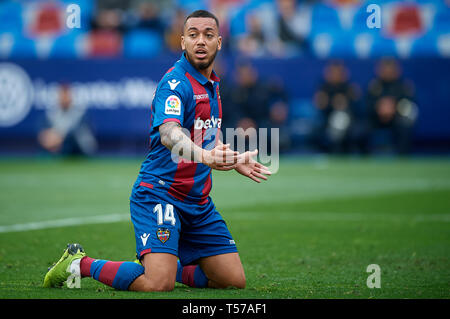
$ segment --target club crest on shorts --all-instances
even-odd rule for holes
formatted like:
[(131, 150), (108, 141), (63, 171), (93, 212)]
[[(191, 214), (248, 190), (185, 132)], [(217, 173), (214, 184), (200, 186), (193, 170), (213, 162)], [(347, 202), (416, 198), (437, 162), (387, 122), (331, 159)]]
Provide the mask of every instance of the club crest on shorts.
[(157, 236), (159, 240), (163, 243), (164, 243), (169, 239), (170, 235), (170, 230), (166, 228), (159, 228), (157, 231)]

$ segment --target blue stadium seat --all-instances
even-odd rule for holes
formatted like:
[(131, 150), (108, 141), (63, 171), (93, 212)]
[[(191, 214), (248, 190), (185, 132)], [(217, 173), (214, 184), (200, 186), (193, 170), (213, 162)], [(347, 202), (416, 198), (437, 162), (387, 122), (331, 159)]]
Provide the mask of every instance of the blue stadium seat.
[(351, 32), (347, 32), (345, 33), (333, 34), (333, 43), (330, 50), (330, 58), (340, 58), (355, 57), (357, 56), (356, 51), (354, 45), (354, 39), (355, 35)]
[(322, 4), (318, 4), (313, 6), (312, 10), (311, 33), (316, 34), (326, 32), (330, 32), (330, 30), (337, 31), (341, 30), (341, 24), (337, 13), (335, 9), (329, 6)]
[(357, 55), (354, 44), (356, 34), (352, 32), (327, 32), (325, 33), (317, 34), (311, 38), (314, 52), (317, 57), (324, 58), (339, 58), (356, 57)]
[(438, 56), (439, 54), (438, 50), (437, 49), (437, 33), (433, 32), (430, 32), (414, 41), (411, 51), (411, 57), (423, 57)]
[(434, 16), (433, 26), (432, 30), (436, 32), (450, 32), (450, 9), (446, 9), (444, 10), (437, 10), (435, 17)]
[(78, 58), (82, 55), (77, 46), (79, 42), (77, 42), (84, 33), (81, 31), (77, 31), (73, 30), (73, 31), (57, 38), (54, 43), (49, 55), (50, 58)]
[(447, 33), (437, 34), (436, 39), (436, 47), (438, 52), (438, 56), (448, 58), (450, 57), (450, 32)]
[(163, 47), (162, 38), (158, 33), (152, 31), (146, 30), (138, 30), (140, 29), (129, 32), (124, 39), (124, 53), (126, 57), (135, 58), (150, 58), (158, 55)]
[(23, 27), (22, 14), (22, 6), (20, 2), (14, 1), (2, 1), (0, 4), (0, 32), (10, 32), (17, 33), (21, 32)]
[(376, 36), (374, 39), (371, 52), (370, 53), (370, 57), (378, 58), (381, 57), (386, 56), (390, 56), (394, 57), (398, 56), (397, 50), (395, 44), (395, 42), (391, 39), (386, 38), (381, 36)]
[(17, 33), (15, 34), (14, 35), (14, 40), (10, 55), (11, 58), (36, 58), (37, 56), (36, 44), (34, 40), (23, 36), (23, 35)]
[(272, 0), (252, 0), (245, 3), (230, 10), (229, 14), (229, 18), (230, 32), (232, 36), (238, 36), (247, 33), (247, 27), (246, 23), (247, 19), (246, 16), (251, 12), (257, 11), (263, 5), (269, 5), (275, 6)]
[(209, 10), (208, 1), (204, 0), (176, 0), (176, 6), (186, 11), (187, 14), (195, 10), (204, 9)]
[(241, 8), (237, 8), (231, 12), (230, 17), (229, 26), (230, 24), (230, 34), (233, 36), (238, 36), (240, 35), (245, 34), (247, 28), (246, 23), (246, 16), (247, 12), (246, 7), (239, 7)]

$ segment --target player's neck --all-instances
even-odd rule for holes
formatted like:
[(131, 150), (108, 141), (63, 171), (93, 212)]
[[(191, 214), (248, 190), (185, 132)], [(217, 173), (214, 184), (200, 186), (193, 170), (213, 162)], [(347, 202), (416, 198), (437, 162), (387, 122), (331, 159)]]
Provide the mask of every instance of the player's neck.
[(204, 69), (197, 69), (199, 73), (206, 77), (208, 80), (209, 81), (213, 80), (211, 78), (211, 76), (213, 68), (213, 64), (215, 63), (211, 63), (211, 64), (208, 68)]

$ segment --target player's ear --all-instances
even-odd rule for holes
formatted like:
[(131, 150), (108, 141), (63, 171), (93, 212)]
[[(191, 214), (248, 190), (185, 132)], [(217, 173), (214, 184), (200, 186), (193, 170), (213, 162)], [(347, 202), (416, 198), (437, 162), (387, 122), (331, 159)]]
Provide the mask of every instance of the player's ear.
[(181, 36), (181, 47), (184, 52), (185, 49), (185, 40), (184, 36)]
[(218, 36), (218, 44), (217, 49), (220, 50), (221, 50), (222, 42), (222, 37), (220, 36)]

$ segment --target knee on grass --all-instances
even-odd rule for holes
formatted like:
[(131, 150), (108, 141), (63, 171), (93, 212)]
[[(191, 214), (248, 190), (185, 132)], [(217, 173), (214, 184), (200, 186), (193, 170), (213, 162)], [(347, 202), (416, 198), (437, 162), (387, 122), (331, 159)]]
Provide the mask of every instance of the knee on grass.
[(246, 285), (246, 279), (244, 274), (240, 274), (238, 275), (234, 275), (221, 282), (217, 283), (217, 288), (223, 288), (221, 289), (227, 288), (231, 288), (244, 289)]
[(166, 278), (156, 279), (152, 279), (142, 276), (132, 284), (129, 288), (130, 291), (153, 292), (168, 292), (173, 290), (175, 285), (175, 281)]

